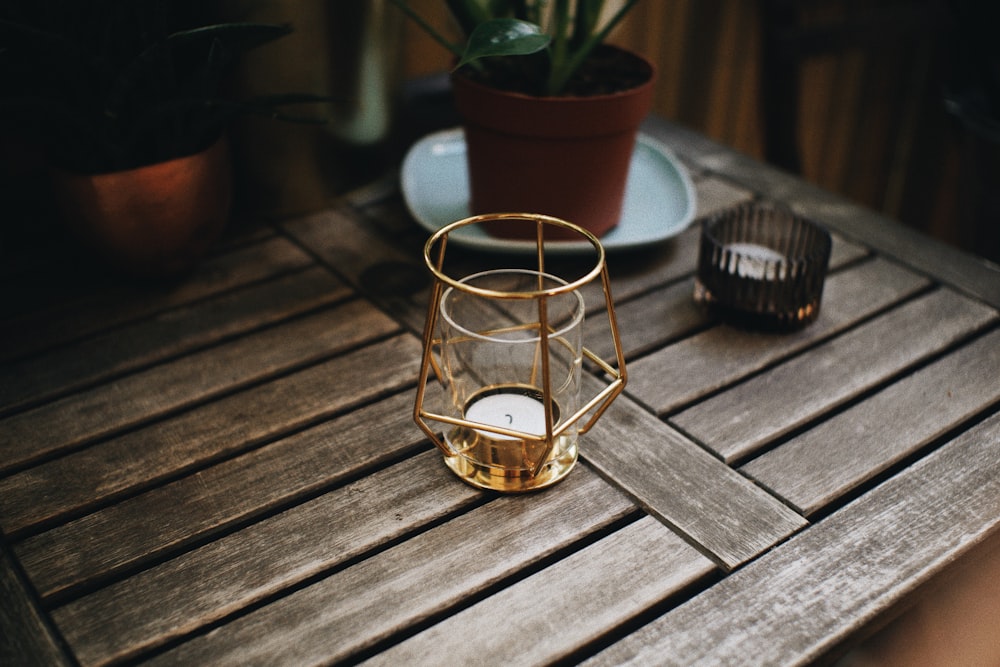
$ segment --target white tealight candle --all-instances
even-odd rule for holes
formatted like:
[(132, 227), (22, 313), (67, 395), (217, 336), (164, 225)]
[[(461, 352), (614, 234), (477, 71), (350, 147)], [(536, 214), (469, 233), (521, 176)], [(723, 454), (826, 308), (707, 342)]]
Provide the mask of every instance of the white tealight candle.
[[(519, 392), (501, 392), (483, 396), (470, 405), (466, 411), (466, 419), (477, 423), (500, 427), (540, 436), (546, 433), (546, 424), (544, 406), (540, 400)], [(492, 439), (514, 439), (508, 436), (480, 431)]]
[[(742, 242), (725, 245), (725, 250), (737, 256), (736, 267), (736, 273), (741, 277), (756, 279), (774, 278), (775, 268), (786, 259), (784, 255), (768, 247), (753, 243)], [(771, 263), (771, 271), (767, 263)]]

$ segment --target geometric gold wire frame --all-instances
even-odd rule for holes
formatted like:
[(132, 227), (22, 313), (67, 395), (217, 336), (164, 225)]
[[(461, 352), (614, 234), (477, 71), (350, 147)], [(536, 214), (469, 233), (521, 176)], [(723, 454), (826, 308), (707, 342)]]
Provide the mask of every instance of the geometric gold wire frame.
[[(458, 455), (427, 421), (468, 428), (522, 440), (542, 443), (544, 447), (531, 474), (536, 475), (549, 459), (558, 437), (592, 411), (592, 415), (576, 432), (580, 436), (589, 430), (623, 390), (627, 379), (625, 362), (611, 294), (604, 248), (594, 235), (576, 225), (551, 216), (522, 213), (502, 213), (475, 216), (454, 222), (436, 231), (427, 241), (424, 248), (424, 260), (434, 279), (423, 336), (423, 354), (414, 409), (414, 421), (447, 457)], [(545, 418), (545, 435), (528, 433), (432, 412), (424, 407), (426, 385), (432, 369), (440, 380), (443, 371), (435, 361), (434, 349), (442, 344), (434, 337), (441, 298), (445, 286), (482, 297), (494, 299), (537, 299), (542, 400)], [(553, 333), (548, 321), (547, 301), (550, 297), (571, 292), (589, 283), (599, 276), (601, 280), (608, 320), (616, 358), (614, 366), (599, 357), (584, 346), (581, 354), (598, 367), (611, 380), (599, 393), (583, 403), (576, 413), (565, 417), (556, 429), (549, 364), (549, 335)], [(448, 276), (443, 269), (449, 235), (459, 228), (504, 219), (528, 220), (536, 223), (535, 242), (539, 283), (536, 290), (508, 292), (487, 289), (467, 284)], [(553, 226), (567, 229), (585, 239), (594, 247), (597, 257), (594, 267), (585, 275), (575, 281), (546, 288), (541, 282), (545, 273), (545, 228)]]

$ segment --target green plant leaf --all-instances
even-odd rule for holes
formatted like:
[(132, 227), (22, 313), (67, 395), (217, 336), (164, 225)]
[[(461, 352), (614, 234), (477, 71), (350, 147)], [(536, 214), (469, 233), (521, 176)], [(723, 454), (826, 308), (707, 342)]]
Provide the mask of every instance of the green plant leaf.
[(216, 39), (222, 40), (228, 47), (239, 53), (248, 51), (265, 44), (276, 40), (292, 32), (291, 26), (283, 24), (239, 23), (223, 23), (179, 31), (168, 36), (167, 41), (174, 44), (181, 44), (189, 42), (204, 44)]
[(550, 36), (542, 32), (538, 25), (515, 19), (494, 19), (478, 25), (470, 36), (464, 53), (459, 63), (458, 67), (485, 57), (494, 56), (526, 55), (540, 51), (546, 48), (550, 42)]
[(576, 14), (574, 19), (573, 40), (574, 46), (580, 45), (597, 30), (598, 24), (606, 0), (580, 0), (577, 5)]

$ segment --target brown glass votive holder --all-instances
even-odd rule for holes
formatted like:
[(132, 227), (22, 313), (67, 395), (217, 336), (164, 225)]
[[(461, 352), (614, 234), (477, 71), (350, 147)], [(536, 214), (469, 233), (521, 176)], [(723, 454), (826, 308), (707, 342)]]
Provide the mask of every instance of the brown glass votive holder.
[(804, 327), (818, 317), (831, 248), (831, 236), (825, 228), (786, 209), (754, 202), (741, 205), (714, 215), (703, 221), (694, 298), (728, 321), (750, 328), (775, 331), (787, 331)]

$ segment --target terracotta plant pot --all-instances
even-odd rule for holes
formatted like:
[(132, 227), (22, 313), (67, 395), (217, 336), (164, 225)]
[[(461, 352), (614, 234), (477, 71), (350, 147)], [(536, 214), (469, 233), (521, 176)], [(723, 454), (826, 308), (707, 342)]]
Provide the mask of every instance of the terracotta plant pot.
[(133, 276), (151, 278), (173, 277), (192, 269), (221, 233), (228, 219), (231, 205), (232, 180), (228, 144), (224, 137), (203, 152), (192, 155), (120, 172), (91, 175), (52, 170), (53, 186), (57, 204), (68, 226), (115, 267)]
[[(647, 73), (644, 84), (621, 92), (585, 97), (537, 97), (489, 88), (457, 73), (452, 79), (456, 106), (464, 122), (472, 213), (517, 212), (543, 213), (567, 220), (601, 236), (617, 225), (620, 218), (630, 163), (639, 126), (652, 107), (654, 70), (650, 62), (632, 53), (637, 66)], [(521, 236), (534, 227), (492, 229), (487, 231), (498, 236)]]

